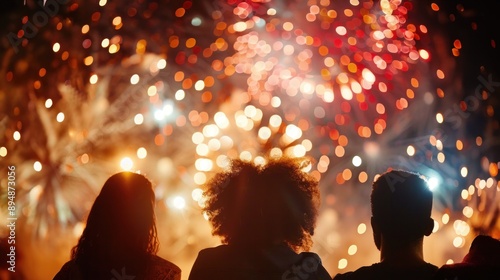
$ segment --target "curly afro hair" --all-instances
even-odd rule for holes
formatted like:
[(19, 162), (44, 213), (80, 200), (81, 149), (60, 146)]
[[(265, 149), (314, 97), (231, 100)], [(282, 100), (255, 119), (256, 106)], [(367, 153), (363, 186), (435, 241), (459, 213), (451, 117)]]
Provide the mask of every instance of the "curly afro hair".
[(278, 243), (284, 243), (296, 251), (307, 250), (311, 247), (320, 201), (320, 194), (317, 180), (301, 169), (310, 162), (300, 158), (290, 158), (284, 157), (268, 159), (265, 165), (259, 165), (237, 159), (232, 160), (228, 171), (218, 173), (207, 183), (205, 193), (206, 203), (203, 209), (207, 215), (213, 229), (212, 234), (220, 237), (223, 243), (256, 248), (261, 248)]

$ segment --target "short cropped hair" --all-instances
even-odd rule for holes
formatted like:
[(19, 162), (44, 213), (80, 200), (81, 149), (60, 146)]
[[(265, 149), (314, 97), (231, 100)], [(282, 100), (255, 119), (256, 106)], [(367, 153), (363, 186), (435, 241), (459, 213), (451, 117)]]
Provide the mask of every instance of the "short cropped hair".
[(317, 180), (306, 172), (302, 171), (305, 163), (304, 159), (296, 159), (284, 157), (267, 159), (267, 164), (259, 165), (237, 159), (232, 160), (228, 171), (217, 173), (206, 185), (206, 190), (204, 194), (206, 201), (204, 209), (213, 228), (212, 234), (221, 237), (224, 244), (234, 244), (243, 246), (264, 247), (279, 241), (285, 243), (294, 250), (309, 249), (312, 243), (311, 238), (314, 232), (320, 200), (320, 194)]
[(373, 184), (371, 196), (371, 205), (372, 215), (379, 227), (382, 233), (400, 238), (412, 239), (422, 237), (431, 215), (433, 196), (425, 178), (419, 174), (401, 170), (392, 170), (381, 175)]

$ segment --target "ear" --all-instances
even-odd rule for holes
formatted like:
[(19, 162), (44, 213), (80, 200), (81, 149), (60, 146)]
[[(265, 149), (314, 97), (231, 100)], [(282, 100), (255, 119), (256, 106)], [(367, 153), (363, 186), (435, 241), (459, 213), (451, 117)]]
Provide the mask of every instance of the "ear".
[(372, 215), (371, 220), (371, 224), (373, 232), (378, 231), (379, 227), (377, 223), (376, 222), (375, 216), (374, 218)]
[(378, 223), (377, 224), (377, 219), (372, 216), (371, 219), (371, 223), (373, 234), (374, 242), (378, 250), (380, 250), (381, 244), (381, 236), (380, 227)]
[(430, 217), (426, 223), (424, 231), (424, 235), (427, 236), (428, 236), (432, 233), (434, 226), (434, 220), (431, 218)]

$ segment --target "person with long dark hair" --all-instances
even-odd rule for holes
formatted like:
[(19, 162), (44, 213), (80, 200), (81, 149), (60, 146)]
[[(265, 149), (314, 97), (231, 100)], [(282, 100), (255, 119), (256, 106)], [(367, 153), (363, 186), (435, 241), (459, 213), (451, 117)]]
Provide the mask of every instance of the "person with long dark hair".
[(66, 263), (56, 275), (53, 280), (76, 279), (123, 279), (180, 280), (181, 272), (178, 266), (156, 255), (159, 247), (155, 219), (155, 197), (151, 181), (141, 174), (130, 172), (120, 172), (108, 178), (96, 199), (90, 211), (85, 228), (76, 246), (72, 249), (70, 261)]
[(309, 279), (332, 279), (321, 263), (320, 257), (316, 254), (308, 251), (311, 247), (318, 211), (320, 196), (317, 180), (301, 169), (308, 163), (302, 159), (284, 158), (269, 158), (264, 166), (237, 159), (231, 161), (230, 169), (215, 175), (208, 183), (204, 194), (206, 201), (204, 209), (213, 228), (213, 234), (220, 237), (223, 244), (216, 247), (204, 249), (200, 251), (189, 275), (189, 280), (202, 280), (209, 279), (226, 280)]

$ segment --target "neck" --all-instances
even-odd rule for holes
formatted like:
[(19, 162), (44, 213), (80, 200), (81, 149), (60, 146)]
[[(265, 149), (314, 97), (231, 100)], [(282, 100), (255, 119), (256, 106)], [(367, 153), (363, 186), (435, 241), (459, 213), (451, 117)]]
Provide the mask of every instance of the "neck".
[(399, 266), (413, 266), (417, 264), (425, 263), (423, 256), (423, 238), (421, 238), (412, 242), (403, 244), (399, 243), (394, 243), (393, 240), (385, 240), (382, 237), (382, 241), (380, 249), (381, 252), (380, 257), (380, 261), (383, 263)]

